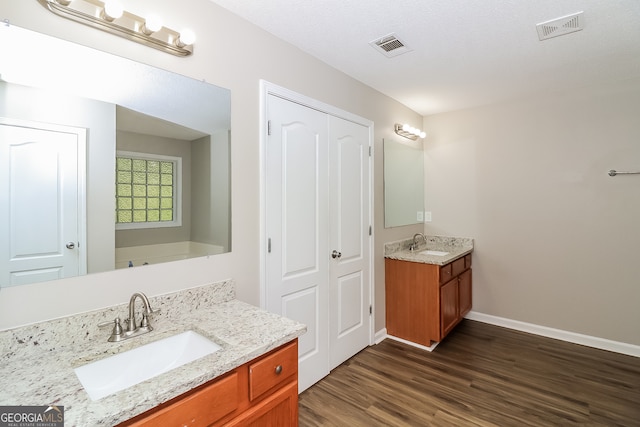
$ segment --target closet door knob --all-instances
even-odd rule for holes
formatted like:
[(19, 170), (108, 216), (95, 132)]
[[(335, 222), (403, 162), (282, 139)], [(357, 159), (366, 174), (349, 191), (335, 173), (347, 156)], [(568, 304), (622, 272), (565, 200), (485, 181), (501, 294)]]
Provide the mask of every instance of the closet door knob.
[(336, 250), (333, 250), (332, 255), (331, 253), (332, 258), (337, 259), (335, 258), (340, 258), (342, 254)]
[(66, 244), (66, 248), (70, 249), (74, 249), (75, 247), (75, 243), (73, 242), (69, 242)]

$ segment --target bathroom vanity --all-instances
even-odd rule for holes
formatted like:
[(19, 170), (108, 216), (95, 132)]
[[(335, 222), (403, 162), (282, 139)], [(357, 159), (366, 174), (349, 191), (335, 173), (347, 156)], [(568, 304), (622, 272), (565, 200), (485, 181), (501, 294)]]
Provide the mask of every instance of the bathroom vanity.
[[(297, 425), (298, 388), (297, 338), (307, 330), (302, 324), (265, 311), (235, 299), (234, 285), (231, 280), (148, 298), (154, 311), (149, 320), (153, 331), (118, 342), (108, 342), (111, 328), (98, 328), (99, 324), (127, 317), (128, 305), (122, 305), (0, 332), (0, 379), (0, 405), (55, 405), (64, 407), (65, 425), (69, 426), (234, 425)], [(218, 350), (190, 362), (94, 400), (80, 381), (75, 369), (136, 351), (145, 346), (192, 331), (220, 346)], [(152, 355), (147, 362), (118, 364), (115, 372), (138, 370), (155, 359)]]
[(464, 317), (472, 307), (472, 264), (473, 239), (455, 238), (435, 236), (427, 236), (424, 243), (412, 250), (408, 249), (413, 243), (413, 238), (385, 244), (385, 275), (386, 327), (388, 335), (429, 347), (435, 342), (440, 342)]
[(251, 361), (222, 376), (123, 423), (117, 426), (128, 426), (145, 427), (178, 425), (183, 426), (233, 426), (270, 425), (286, 427), (298, 425), (297, 339), (292, 342)]

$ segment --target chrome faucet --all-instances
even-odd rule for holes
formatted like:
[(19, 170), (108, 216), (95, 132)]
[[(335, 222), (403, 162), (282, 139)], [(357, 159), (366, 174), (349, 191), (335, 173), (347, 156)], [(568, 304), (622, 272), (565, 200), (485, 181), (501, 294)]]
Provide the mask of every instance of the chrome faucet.
[[(148, 317), (152, 312), (149, 301), (145, 294), (139, 292), (135, 292), (132, 296), (129, 303), (129, 317), (127, 320), (127, 332), (133, 332), (144, 328), (144, 331), (139, 333), (150, 332), (152, 329), (148, 322)], [(144, 309), (140, 326), (139, 328), (136, 328), (135, 319), (135, 302), (138, 297), (143, 301)]]
[(409, 247), (410, 251), (414, 251), (418, 247), (418, 243), (416, 241), (416, 237), (422, 237), (423, 240), (426, 246), (427, 242), (427, 240), (425, 235), (421, 233), (415, 233), (413, 237), (413, 241)]
[[(126, 329), (122, 329), (120, 317), (118, 317), (112, 321), (100, 323), (98, 327), (113, 325), (112, 333), (108, 340), (110, 342), (117, 342), (140, 335), (150, 332), (153, 330), (149, 323), (148, 317), (159, 310), (152, 310), (150, 303), (146, 295), (140, 292), (136, 292), (131, 296), (129, 304), (129, 316), (125, 321)], [(142, 318), (139, 326), (136, 326), (135, 315), (135, 304), (137, 297), (142, 300), (144, 307), (144, 311), (142, 314)]]

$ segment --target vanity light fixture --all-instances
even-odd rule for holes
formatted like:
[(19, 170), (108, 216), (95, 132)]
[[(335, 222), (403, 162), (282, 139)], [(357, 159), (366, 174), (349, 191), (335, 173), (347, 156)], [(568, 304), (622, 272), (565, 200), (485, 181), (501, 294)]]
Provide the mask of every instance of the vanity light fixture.
[(417, 128), (415, 128), (407, 124), (395, 124), (394, 129), (396, 134), (401, 136), (415, 141), (419, 138), (425, 138), (427, 133)]
[(92, 27), (105, 31), (177, 56), (190, 56), (193, 52), (193, 45), (195, 41), (195, 34), (189, 30), (178, 32), (163, 26), (161, 19), (155, 15), (144, 18), (126, 11), (118, 0), (38, 0), (38, 2), (55, 14)]

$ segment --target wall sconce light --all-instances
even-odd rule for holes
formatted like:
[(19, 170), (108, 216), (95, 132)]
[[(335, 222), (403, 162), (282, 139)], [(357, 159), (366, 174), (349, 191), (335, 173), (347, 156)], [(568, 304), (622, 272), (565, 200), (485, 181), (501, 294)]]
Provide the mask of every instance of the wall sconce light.
[(415, 128), (407, 124), (395, 124), (394, 129), (396, 134), (401, 136), (415, 141), (419, 138), (426, 138), (426, 133), (417, 128)]
[(124, 10), (122, 4), (117, 0), (38, 0), (38, 2), (55, 14), (74, 21), (105, 31), (177, 56), (190, 56), (193, 52), (193, 45), (195, 41), (195, 34), (189, 30), (178, 32), (163, 26), (162, 20), (156, 16), (151, 16), (144, 18), (133, 14)]

